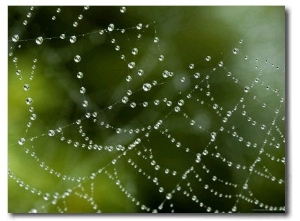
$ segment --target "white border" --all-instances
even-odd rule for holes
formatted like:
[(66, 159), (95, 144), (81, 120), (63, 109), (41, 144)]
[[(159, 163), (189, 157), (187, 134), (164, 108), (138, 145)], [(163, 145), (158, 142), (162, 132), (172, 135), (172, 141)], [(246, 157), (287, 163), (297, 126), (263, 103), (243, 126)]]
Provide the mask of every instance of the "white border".
[[(300, 19), (299, 6), (295, 0), (281, 1), (277, 0), (273, 1), (250, 0), (252, 1), (222, 1), (218, 0), (200, 1), (193, 1), (187, 0), (174, 2), (157, 0), (145, 1), (137, 1), (112, 0), (108, 1), (65, 1), (63, 5), (81, 5), (85, 4), (90, 5), (286, 5), (287, 24), (286, 28), (287, 40), (287, 64), (287, 82), (286, 89), (289, 96), (287, 106), (287, 118), (288, 126), (286, 130), (287, 135), (287, 147), (288, 149), (286, 158), (288, 163), (288, 171), (287, 175), (289, 181), (288, 185), (287, 198), (288, 199), (286, 207), (288, 211), (287, 215), (271, 216), (211, 216), (199, 214), (200, 215), (184, 216), (180, 215), (172, 216), (144, 216), (143, 219), (188, 220), (210, 219), (211, 220), (234, 219), (242, 219), (246, 220), (254, 219), (259, 220), (272, 219), (279, 220), (277, 219), (299, 220), (299, 208), (298, 198), (300, 198), (299, 172), (298, 172), (300, 157), (299, 151), (300, 147), (297, 139), (300, 123), (300, 111), (299, 106), (300, 102), (298, 97), (300, 85), (299, 72), (300, 49), (299, 44), (300, 40), (299, 31), (299, 23)], [(2, 71), (1, 76), (5, 78), (0, 80), (1, 112), (1, 147), (2, 151), (1, 155), (3, 159), (0, 160), (1, 164), (1, 188), (2, 192), (1, 196), (1, 212), (0, 214), (1, 220), (30, 220), (34, 219), (53, 220), (57, 221), (62, 220), (100, 220), (115, 220), (119, 219), (126, 220), (140, 220), (141, 216), (124, 216), (120, 215), (116, 216), (30, 216), (13, 216), (7, 213), (7, 22), (7, 5), (44, 5), (44, 3), (49, 6), (50, 2), (36, 1), (6, 0), (2, 0), (0, 16), (1, 26), (4, 30), (1, 35), (1, 51), (2, 63), (1, 67)], [(52, 0), (50, 5), (62, 5), (62, 1)]]

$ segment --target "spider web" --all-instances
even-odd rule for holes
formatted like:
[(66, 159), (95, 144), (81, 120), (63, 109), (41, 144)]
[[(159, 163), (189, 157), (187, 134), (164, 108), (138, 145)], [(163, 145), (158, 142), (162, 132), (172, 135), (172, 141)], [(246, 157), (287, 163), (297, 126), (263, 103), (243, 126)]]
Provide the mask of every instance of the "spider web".
[[(284, 38), (260, 37), (264, 31), (279, 24), (270, 22), (274, 15), (284, 15), (284, 10), (273, 7), (256, 7), (249, 16), (241, 20), (240, 31), (249, 30), (241, 35), (233, 30), (240, 27), (224, 27), (226, 23), (218, 22), (221, 18), (226, 20), (225, 11), (237, 16), (247, 12), (247, 7), (237, 9), (231, 6), (212, 17), (206, 18), (217, 8), (211, 7), (9, 7), (8, 73), (9, 87), (9, 135), (8, 158), (9, 194), (8, 199), (9, 213), (91, 213), (138, 212), (167, 213), (190, 212), (204, 213), (267, 212), (285, 212), (285, 93), (284, 44)], [(248, 21), (254, 19), (255, 13), (269, 12), (257, 27), (250, 29)], [(228, 16), (228, 20), (236, 18)], [(199, 24), (194, 22), (196, 17)]]

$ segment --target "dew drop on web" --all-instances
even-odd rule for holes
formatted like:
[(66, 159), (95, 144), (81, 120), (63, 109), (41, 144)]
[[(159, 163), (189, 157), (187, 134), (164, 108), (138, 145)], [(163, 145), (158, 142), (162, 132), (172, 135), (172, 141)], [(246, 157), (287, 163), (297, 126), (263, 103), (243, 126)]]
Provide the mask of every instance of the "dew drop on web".
[(247, 85), (244, 89), (244, 92), (247, 93), (251, 90), (250, 89)]
[(33, 99), (31, 98), (27, 98), (26, 100), (26, 104), (29, 105), (31, 105), (33, 103)]
[(78, 72), (77, 74), (77, 78), (81, 79), (82, 77), (83, 79), (83, 73), (82, 72)]
[(18, 42), (19, 40), (19, 35), (15, 34), (17, 35), (13, 35), (12, 40), (14, 42)]
[(234, 48), (232, 51), (234, 55), (235, 53), (235, 55), (239, 53), (239, 49), (238, 48)]
[(86, 92), (86, 88), (85, 87), (81, 87), (80, 89), (80, 93), (83, 94)]
[(29, 91), (30, 87), (29, 84), (24, 84), (23, 88), (25, 91)]
[(160, 55), (159, 57), (159, 61), (163, 61), (164, 59), (164, 55)]
[(88, 101), (86, 100), (84, 100), (82, 104), (83, 107), (87, 107), (88, 105)]
[(135, 55), (139, 54), (138, 53), (138, 49), (137, 48), (133, 48), (132, 50), (132, 54)]
[(25, 138), (20, 138), (18, 142), (19, 145), (24, 145), (25, 141)]
[(172, 200), (172, 195), (173, 194), (169, 193), (166, 195), (166, 199), (170, 200), (171, 198)]
[(49, 130), (48, 132), (48, 136), (54, 136), (55, 135), (55, 131), (53, 130)]
[(140, 23), (135, 27), (139, 30), (141, 30), (143, 25), (141, 24), (143, 23)]
[(113, 25), (112, 23), (108, 25), (108, 31), (112, 32), (114, 29), (114, 23)]
[(127, 12), (126, 11), (126, 6), (125, 8), (124, 6), (120, 8), (120, 12), (123, 13)]
[(74, 57), (74, 61), (77, 63), (79, 63), (81, 60), (81, 56), (77, 55)]
[(150, 91), (150, 90), (152, 86), (151, 84), (147, 83), (146, 82), (143, 86), (143, 90), (146, 91)]
[(135, 62), (130, 62), (128, 65), (129, 68), (132, 69), (135, 67)]
[(43, 37), (39, 36), (41, 37), (36, 38), (36, 42), (35, 40), (36, 44), (41, 45), (43, 42)]
[(144, 74), (144, 71), (141, 69), (138, 70), (138, 75), (141, 76)]
[(75, 43), (77, 39), (76, 36), (71, 36), (70, 38), (70, 42), (73, 43)]

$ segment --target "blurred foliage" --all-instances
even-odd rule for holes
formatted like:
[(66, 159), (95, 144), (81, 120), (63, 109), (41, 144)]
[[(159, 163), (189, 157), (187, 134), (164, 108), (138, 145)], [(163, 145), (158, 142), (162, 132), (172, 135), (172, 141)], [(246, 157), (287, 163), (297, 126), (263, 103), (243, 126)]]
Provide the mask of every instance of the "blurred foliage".
[[(8, 213), (23, 213), (35, 208), (40, 212), (57, 212), (57, 206), (65, 208), (61, 201), (54, 205), (29, 191), (31, 187), (53, 194), (57, 192), (61, 194), (77, 185), (76, 181), (64, 181), (40, 167), (42, 161), (51, 168), (70, 177), (86, 176), (104, 167), (111, 174), (116, 173), (110, 162), (118, 157), (121, 153), (77, 148), (60, 141), (60, 137), (52, 138), (47, 137), (48, 130), (63, 127), (64, 136), (73, 141), (85, 142), (75, 122), (87, 112), (98, 112), (98, 125), (87, 119), (81, 124), (90, 139), (101, 145), (128, 145), (138, 137), (143, 138), (140, 146), (119, 159), (116, 167), (124, 188), (142, 203), (156, 209), (164, 199), (166, 193), (182, 182), (182, 188), (189, 189), (181, 178), (183, 172), (194, 164), (195, 153), (203, 151), (210, 139), (210, 132), (216, 131), (223, 125), (222, 118), (212, 112), (211, 104), (216, 103), (225, 110), (232, 110), (241, 97), (245, 97), (246, 111), (260, 124), (267, 124), (269, 128), (280, 98), (284, 96), (284, 73), (272, 68), (271, 62), (285, 68), (285, 7), (207, 7), (185, 6), (177, 7), (137, 6), (127, 7), (124, 14), (120, 13), (120, 7), (90, 7), (88, 11), (78, 6), (62, 7), (59, 14), (53, 6), (35, 7), (30, 18), (26, 18), (31, 7), (19, 6), (9, 6), (8, 11), (8, 27), (9, 51), (14, 53), (8, 60), (8, 106), (9, 114), (8, 143), (9, 167), (18, 178), (29, 184), (28, 190), (9, 178)], [(229, 182), (242, 185), (251, 173), (231, 168), (213, 157), (203, 157), (202, 162), (212, 172), (208, 175), (195, 164), (195, 171), (203, 178), (201, 183), (191, 176), (187, 179), (193, 188), (190, 197), (175, 193), (172, 199), (175, 212), (207, 212), (191, 200), (193, 193), (198, 195), (200, 201), (220, 211), (230, 211), (237, 198), (212, 197), (212, 193), (203, 190), (203, 184), (208, 183), (210, 188), (233, 195), (240, 193), (240, 188), (235, 189), (222, 183), (211, 182), (211, 174)], [(222, 155), (236, 164), (250, 166), (258, 156), (258, 151), (267, 135), (267, 131), (255, 130), (237, 114), (233, 114), (225, 129), (229, 131), (233, 127), (244, 138), (257, 143), (259, 147), (245, 150), (230, 134), (220, 135), (214, 144)], [(204, 130), (196, 130), (179, 114), (171, 113), (165, 105), (131, 108), (127, 105), (117, 104), (130, 88), (134, 92), (129, 100), (140, 102), (167, 98), (172, 101), (174, 107), (178, 100), (187, 95), (196, 84), (193, 74), (200, 71), (201, 79), (210, 74), (208, 82), (214, 101), (200, 92), (195, 91), (191, 100), (185, 98), (185, 104), (181, 109), (203, 126)], [(104, 172), (94, 179), (94, 198), (101, 212), (141, 212), (141, 207), (134, 204)], [(252, 173), (249, 183), (252, 193), (268, 205), (285, 206), (285, 188)], [(184, 146), (176, 149), (167, 137), (154, 129), (148, 138), (144, 137), (144, 132), (130, 134), (124, 133), (116, 134), (115, 130), (99, 126), (102, 121), (116, 128), (139, 128), (155, 124), (159, 119), (164, 121), (162, 128), (167, 129)], [(261, 81), (279, 90), (277, 96), (262, 87), (254, 87), (250, 94), (267, 103), (268, 108), (263, 108), (244, 94), (244, 86), (252, 83), (257, 73), (254, 58), (260, 58), (259, 64), (262, 68)], [(73, 193), (66, 201), (68, 212), (95, 212), (89, 204)], [(256, 165), (259, 172), (269, 167), (276, 178), (285, 178), (285, 168), (264, 157), (263, 164)], [(158, 186), (127, 163), (130, 158), (152, 178), (157, 177), (165, 190), (163, 194), (158, 191)], [(177, 176), (166, 176), (163, 170), (154, 171), (149, 165), (151, 154), (160, 166), (178, 172)], [(31, 127), (27, 129), (30, 113), (25, 103), (26, 97), (32, 97), (37, 120), (33, 121)], [(164, 83), (143, 94), (139, 89), (144, 82), (151, 82), (159, 79)], [(240, 81), (236, 84), (227, 77), (223, 69), (212, 70), (221, 61)], [(258, 207), (240, 200), (237, 205), (240, 212), (251, 212)], [(126, 29), (124, 35), (116, 31), (99, 35), (99, 30), (107, 28), (110, 23), (114, 23), (116, 29)], [(165, 69), (174, 72), (174, 80), (162, 79), (161, 74)], [(33, 150), (40, 160), (39, 162), (23, 152), (27, 149)], [(273, 152), (276, 157), (284, 157), (285, 147), (281, 142), (282, 148)], [(34, 58), (38, 59), (32, 80), (29, 80)], [(134, 27), (139, 23), (143, 24), (140, 38), (136, 37), (139, 33)], [(131, 71), (127, 66), (128, 61), (135, 61), (137, 66)], [(82, 188), (89, 192), (91, 182), (82, 182)], [(141, 66), (145, 71), (144, 77), (137, 77), (137, 71)], [(136, 57), (131, 54), (131, 50), (136, 45), (140, 51)], [(121, 53), (115, 50), (112, 38), (121, 46)], [(27, 139), (23, 147), (16, 143), (22, 136)], [(78, 36), (75, 45), (68, 42), (71, 35)], [(35, 43), (37, 36), (43, 36), (44, 40), (40, 46)], [(21, 37), (18, 43), (10, 41), (15, 33)], [(78, 71), (83, 71), (84, 77), (81, 81), (75, 77)], [(275, 124), (284, 132), (285, 124), (279, 120)], [(232, 49), (238, 46), (240, 53), (236, 56), (232, 56)], [(75, 63), (73, 59), (77, 53), (82, 57), (80, 63)], [(83, 84), (87, 90), (84, 96), (79, 93), (79, 89)], [(89, 100), (88, 109), (81, 106), (83, 99)], [(27, 93), (22, 88), (25, 83), (31, 84)], [(271, 137), (281, 140), (280, 135), (273, 131)], [(285, 111), (283, 105), (277, 118), (283, 117)], [(15, 73), (17, 69), (21, 69), (22, 81)], [(155, 36), (159, 37), (159, 46), (152, 41)], [(127, 74), (134, 79), (129, 83), (125, 81)], [(164, 62), (157, 61), (160, 54), (165, 56)], [(139, 156), (138, 151), (148, 156), (146, 160)], [(170, 205), (163, 208), (162, 212), (170, 212)], [(246, 54), (254, 62), (244, 62)], [(190, 63), (195, 63), (195, 70), (188, 69)], [(65, 41), (58, 38), (63, 32), (66, 36)], [(184, 84), (177, 84), (183, 76), (186, 80)], [(213, 58), (209, 63), (204, 60), (209, 55)], [(17, 66), (12, 61), (13, 56), (18, 58)], [(204, 105), (194, 101), (198, 98), (204, 101)], [(119, 58), (124, 52), (126, 63)], [(78, 21), (78, 27), (72, 27), (73, 21)], [(184, 152), (188, 146), (191, 154)], [(22, 24), (25, 19), (29, 21), (27, 25)], [(84, 19), (77, 20), (81, 13)], [(207, 84), (203, 81), (201, 85), (205, 88)], [(270, 63), (265, 64), (266, 58)]]

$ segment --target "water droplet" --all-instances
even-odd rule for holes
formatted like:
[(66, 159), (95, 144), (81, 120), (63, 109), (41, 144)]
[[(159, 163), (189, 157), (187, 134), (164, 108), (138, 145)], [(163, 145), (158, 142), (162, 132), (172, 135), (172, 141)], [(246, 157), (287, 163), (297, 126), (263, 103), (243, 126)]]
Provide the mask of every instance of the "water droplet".
[(248, 184), (246, 182), (243, 186), (243, 189), (248, 189)]
[(84, 100), (82, 104), (83, 107), (87, 107), (88, 105), (88, 101), (86, 100)]
[(237, 48), (235, 48), (232, 50), (233, 54), (238, 54), (239, 53), (239, 49)]
[(120, 12), (123, 13), (127, 12), (126, 11), (126, 6), (125, 8), (124, 6), (120, 8)]
[(143, 102), (143, 107), (147, 107), (148, 106), (148, 102)]
[(43, 37), (39, 36), (41, 37), (36, 38), (36, 42), (35, 40), (36, 44), (41, 45), (43, 42)]
[(32, 209), (28, 212), (31, 213), (37, 213), (37, 210), (36, 209)]
[(55, 135), (55, 131), (53, 130), (49, 130), (48, 133), (49, 136), (54, 136)]
[(81, 56), (77, 55), (74, 57), (74, 61), (77, 63), (79, 63), (81, 60)]
[(169, 75), (169, 71), (165, 70), (164, 71), (162, 74), (164, 78), (167, 78)]
[(133, 79), (132, 78), (129, 74), (126, 78), (126, 81), (129, 82)]
[(24, 145), (25, 141), (25, 138), (20, 138), (18, 141), (19, 146), (20, 145)]
[(81, 13), (78, 17), (79, 20), (82, 20), (83, 19), (83, 15)]
[(58, 13), (62, 12), (61, 11), (61, 8), (57, 8), (56, 11)]
[(105, 34), (104, 33), (104, 30), (100, 30), (99, 33), (101, 35)]
[(53, 21), (56, 20), (56, 16), (52, 16), (52, 19)]
[(227, 111), (227, 115), (229, 118), (232, 114), (232, 112), (231, 111)]
[(120, 50), (120, 46), (118, 45), (116, 45), (115, 50), (118, 51)]
[(194, 64), (192, 62), (189, 66), (190, 69), (194, 69)]
[(130, 105), (131, 108), (135, 108), (136, 107), (136, 103), (134, 102), (133, 101)]
[(66, 35), (65, 37), (65, 34), (61, 34), (60, 37), (61, 39), (65, 39)]
[(212, 132), (211, 135), (211, 140), (212, 142), (215, 141), (216, 136), (216, 132)]
[(181, 98), (178, 102), (179, 107), (180, 106), (183, 106), (184, 104), (184, 100), (182, 99)]
[(159, 38), (158, 37), (154, 37), (154, 43), (158, 43), (159, 42)]
[(143, 23), (140, 23), (135, 27), (139, 30), (141, 30), (143, 25), (141, 24)]
[(25, 26), (28, 24), (27, 20), (24, 20), (23, 23), (24, 27)]
[(173, 194), (169, 193), (166, 195), (166, 199), (170, 200), (171, 198), (172, 200), (172, 195)]
[(89, 8), (89, 6), (84, 6), (84, 10), (88, 10)]
[(220, 61), (218, 64), (219, 67), (223, 67), (223, 61)]
[(13, 35), (12, 38), (13, 43), (14, 42), (18, 42), (19, 38), (19, 35), (15, 34), (17, 35)]
[(109, 24), (108, 27), (108, 31), (110, 31), (110, 32), (114, 30), (114, 24)]
[(76, 36), (71, 36), (70, 38), (70, 42), (73, 43), (75, 43), (77, 39)]
[(135, 55), (139, 54), (138, 53), (138, 49), (137, 48), (133, 48), (132, 50), (132, 54)]
[(128, 101), (129, 100), (128, 97), (124, 96), (122, 99), (122, 103), (126, 104)]
[(143, 90), (145, 91), (149, 91), (151, 89), (152, 85), (148, 83), (145, 83), (143, 86)]
[(195, 79), (196, 78), (199, 78), (200, 76), (200, 72), (199, 74), (198, 72), (194, 74)]
[(207, 207), (206, 210), (207, 212), (211, 212), (211, 207)]
[(46, 199), (46, 201), (49, 200), (50, 196), (50, 194), (49, 193), (45, 193), (43, 197), (45, 201)]
[(263, 130), (267, 127), (264, 125), (265, 124), (261, 125), (261, 129)]
[(244, 89), (244, 92), (247, 93), (251, 90), (250, 89), (247, 85)]
[(24, 84), (23, 88), (25, 91), (29, 91), (30, 87), (29, 84)]
[(144, 71), (141, 69), (138, 70), (138, 75), (141, 76), (144, 74)]
[(172, 101), (167, 101), (167, 106), (171, 106), (172, 105)]
[(159, 57), (159, 61), (163, 61), (164, 59), (164, 55), (160, 55)]
[(83, 79), (83, 73), (82, 72), (78, 72), (77, 74), (77, 78), (81, 79), (82, 77)]
[(130, 62), (128, 65), (129, 68), (132, 69), (135, 67), (135, 62)]
[(210, 61), (211, 60), (211, 56), (207, 56), (205, 59), (206, 61)]
[(81, 87), (80, 89), (80, 93), (83, 94), (86, 92), (86, 88), (85, 87)]
[(74, 22), (73, 25), (73, 27), (77, 27), (78, 26), (78, 22)]
[(26, 100), (26, 104), (29, 105), (31, 105), (33, 101), (33, 99), (31, 98), (27, 98)]
[(232, 212), (236, 212), (237, 211), (237, 207), (235, 206), (232, 207)]
[(185, 77), (181, 77), (180, 80), (183, 84), (185, 81)]
[(218, 104), (215, 103), (213, 106), (213, 109), (217, 109), (218, 108)]
[(175, 112), (179, 112), (181, 110), (179, 106), (176, 106), (174, 109)]

